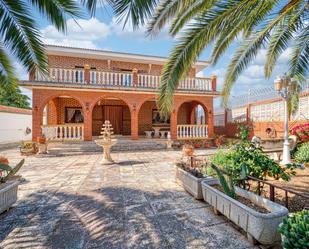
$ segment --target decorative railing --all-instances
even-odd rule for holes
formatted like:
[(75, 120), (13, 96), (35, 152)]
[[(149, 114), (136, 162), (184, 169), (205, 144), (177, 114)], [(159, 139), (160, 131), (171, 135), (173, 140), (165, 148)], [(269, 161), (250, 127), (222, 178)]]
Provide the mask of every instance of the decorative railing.
[(208, 137), (208, 126), (206, 125), (177, 125), (177, 139), (189, 139), (187, 140), (194, 139), (203, 139)]
[(77, 140), (84, 140), (84, 125), (82, 124), (66, 124), (64, 125), (44, 125), (40, 128), (42, 128), (42, 133), (46, 138), (47, 140), (52, 141), (67, 141), (72, 140), (70, 141)]
[[(48, 74), (44, 75), (37, 71), (36, 70), (35, 77), (34, 81), (42, 81), (60, 83), (83, 84), (95, 85), (105, 87), (119, 87), (132, 88), (155, 89), (159, 88), (160, 82), (160, 76), (156, 75), (142, 74), (136, 74), (124, 72), (110, 72), (91, 70), (88, 72), (87, 77), (84, 69), (73, 69), (53, 68), (49, 68)], [(179, 82), (178, 90), (187, 91), (212, 91), (212, 82), (211, 78), (186, 78)]]
[(49, 75), (44, 75), (37, 71), (36, 70), (35, 79), (37, 81), (47, 81), (52, 82), (71, 83), (76, 83), (83, 84), (85, 81), (85, 77), (84, 70), (82, 69), (70, 69), (54, 68), (50, 68), (48, 74)]
[(126, 73), (108, 72), (94, 71), (90, 71), (90, 84), (96, 85), (115, 86), (131, 87), (133, 85), (132, 74), (130, 73)]

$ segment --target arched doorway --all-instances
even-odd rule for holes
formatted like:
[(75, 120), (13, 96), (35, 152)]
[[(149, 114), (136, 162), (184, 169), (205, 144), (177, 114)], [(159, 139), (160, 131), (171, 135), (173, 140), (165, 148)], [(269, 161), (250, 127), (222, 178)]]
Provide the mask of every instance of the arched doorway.
[(42, 134), (49, 140), (61, 141), (70, 140), (84, 140), (84, 112), (82, 104), (75, 98), (67, 95), (62, 95), (54, 97), (47, 100), (46, 104), (41, 108), (42, 116), (41, 124)]
[(209, 116), (208, 118), (208, 113), (206, 108), (203, 104), (196, 101), (186, 101), (181, 104), (178, 109), (177, 114), (177, 139), (203, 139), (208, 137), (208, 125), (207, 127)]
[[(141, 106), (139, 110), (138, 117), (138, 132), (140, 136), (145, 136), (145, 134), (147, 138), (150, 138), (150, 136), (155, 137), (159, 137), (163, 138), (165, 136), (166, 138), (167, 131), (171, 131), (170, 130), (170, 116), (166, 115), (161, 115), (158, 109), (156, 102), (157, 101), (153, 98), (144, 102)], [(162, 131), (166, 131), (165, 133), (160, 134), (159, 131), (164, 132)], [(157, 130), (157, 133), (155, 133), (155, 130)]]
[(105, 98), (103, 97), (97, 101), (93, 108), (92, 113), (92, 136), (99, 136), (101, 131), (102, 126), (106, 119), (111, 122), (115, 135), (120, 135), (127, 136), (131, 135), (131, 115), (129, 106), (122, 100), (118, 98), (109, 97)]
[(183, 103), (182, 103), (178, 109), (177, 118), (177, 124), (190, 124), (195, 125), (193, 124), (199, 125), (208, 123), (207, 110), (203, 105), (195, 101), (188, 101)]

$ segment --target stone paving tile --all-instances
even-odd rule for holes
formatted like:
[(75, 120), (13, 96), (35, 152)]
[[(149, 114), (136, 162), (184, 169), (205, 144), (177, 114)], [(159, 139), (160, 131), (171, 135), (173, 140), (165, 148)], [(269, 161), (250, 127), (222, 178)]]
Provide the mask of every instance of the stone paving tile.
[[(237, 230), (222, 216), (216, 216), (205, 202), (197, 201), (185, 192), (182, 187), (175, 183), (175, 160), (181, 156), (180, 152), (170, 151), (154, 151), (152, 152), (112, 153), (115, 163), (111, 165), (100, 165), (101, 154), (93, 154), (57, 157), (32, 156), (26, 158), (26, 162), (21, 171), (24, 180), (19, 189), (19, 200), (10, 211), (0, 215), (0, 248), (72, 248), (77, 249), (104, 248), (125, 248), (225, 248), (246, 249), (257, 248), (250, 245), (244, 236)], [(8, 156), (13, 165), (21, 158), (17, 151), (9, 150), (0, 153)]]

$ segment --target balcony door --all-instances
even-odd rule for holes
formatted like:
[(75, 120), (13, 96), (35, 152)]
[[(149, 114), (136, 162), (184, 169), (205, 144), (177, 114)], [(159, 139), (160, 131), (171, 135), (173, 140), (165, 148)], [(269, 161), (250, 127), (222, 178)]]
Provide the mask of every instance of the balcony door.
[(104, 106), (104, 113), (103, 118), (104, 116), (104, 120), (103, 123), (105, 120), (109, 120), (111, 123), (113, 128), (114, 134), (122, 134), (123, 126), (122, 128), (123, 120), (123, 107), (121, 106)]

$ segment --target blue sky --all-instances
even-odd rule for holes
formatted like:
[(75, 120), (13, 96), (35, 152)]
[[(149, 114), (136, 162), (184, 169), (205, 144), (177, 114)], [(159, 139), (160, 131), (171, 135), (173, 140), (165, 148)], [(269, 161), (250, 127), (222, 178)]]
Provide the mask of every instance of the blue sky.
[[(138, 30), (133, 31), (129, 25), (124, 28), (122, 23), (118, 23), (109, 11), (105, 8), (98, 8), (97, 13), (95, 18), (86, 17), (82, 19), (77, 19), (78, 26), (73, 19), (68, 19), (67, 22), (68, 29), (67, 34), (60, 33), (51, 25), (45, 20), (38, 15), (37, 18), (42, 35), (42, 40), (46, 43), (67, 46), (102, 49), (114, 51), (164, 56), (168, 55), (175, 42), (168, 34), (166, 28), (156, 37), (151, 39), (145, 35), (145, 28), (143, 27)], [(274, 71), (273, 76), (268, 80), (264, 78), (263, 63), (264, 65), (266, 51), (262, 50), (258, 55), (256, 59), (238, 79), (232, 91), (232, 96), (236, 96), (242, 94), (246, 94), (249, 88), (256, 89), (271, 85), (275, 76), (282, 74), (287, 70), (287, 60), (291, 49), (287, 49), (281, 56), (278, 64)], [(210, 66), (198, 75), (208, 77), (213, 74), (217, 75), (219, 90), (223, 83), (225, 72), (228, 64), (239, 41), (236, 40), (232, 46), (226, 51), (224, 55), (215, 66)], [(26, 79), (27, 75), (20, 65), (15, 62), (17, 73), (21, 79)], [(202, 53), (199, 59), (208, 61), (211, 50), (211, 46)], [(23, 89), (21, 90), (31, 97), (31, 92)]]

